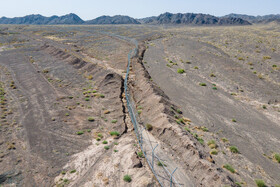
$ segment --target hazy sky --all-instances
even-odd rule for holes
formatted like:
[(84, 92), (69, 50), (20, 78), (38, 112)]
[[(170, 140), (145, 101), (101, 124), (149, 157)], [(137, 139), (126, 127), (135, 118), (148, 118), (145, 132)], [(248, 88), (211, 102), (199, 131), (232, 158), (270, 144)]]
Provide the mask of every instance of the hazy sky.
[(41, 14), (45, 16), (58, 15), (62, 15), (70, 13), (77, 13), (81, 18), (86, 20), (95, 18), (102, 15), (127, 15), (136, 18), (141, 18), (151, 16), (155, 16), (165, 12), (178, 13), (178, 12), (183, 13), (191, 12), (196, 13), (204, 13), (219, 16), (225, 15), (231, 13), (240, 13), (252, 15), (280, 14), (280, 0), (0, 0), (0, 17), (4, 16), (9, 17), (23, 16), (30, 14)]

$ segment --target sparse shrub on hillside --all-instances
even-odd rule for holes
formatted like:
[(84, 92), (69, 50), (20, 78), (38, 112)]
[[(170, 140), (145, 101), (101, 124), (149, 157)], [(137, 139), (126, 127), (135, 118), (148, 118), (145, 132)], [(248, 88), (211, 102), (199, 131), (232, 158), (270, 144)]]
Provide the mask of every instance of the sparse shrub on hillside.
[(177, 73), (182, 74), (186, 71), (184, 69), (180, 69), (180, 67), (177, 71)]
[(229, 148), (232, 153), (239, 153), (239, 151), (237, 147), (235, 146), (230, 146)]
[(271, 66), (274, 68), (276, 68), (278, 66), (274, 64), (274, 65)]
[(264, 181), (260, 179), (256, 179), (255, 181), (258, 187), (266, 187), (266, 185)]
[(138, 151), (140, 152), (137, 152), (137, 155), (141, 158), (145, 157), (144, 156), (143, 152), (142, 151)]
[(167, 165), (162, 162), (158, 161), (157, 165), (162, 167), (165, 166), (166, 168)]
[(131, 182), (132, 181), (131, 176), (127, 175), (126, 174), (123, 178), (124, 181), (127, 182)]
[(105, 151), (106, 150), (109, 150), (111, 148), (108, 146), (104, 146)]
[(121, 134), (117, 131), (111, 131), (110, 134), (112, 136), (119, 136)]
[(228, 164), (226, 164), (222, 167), (228, 170), (232, 173), (235, 173), (236, 172), (234, 168), (230, 165)]
[(267, 60), (272, 58), (269, 56), (263, 56), (263, 60)]
[(205, 83), (199, 83), (200, 86), (207, 86), (207, 84)]
[(117, 123), (117, 120), (115, 119), (110, 122), (112, 123)]
[(238, 57), (238, 60), (242, 61), (246, 60), (242, 57)]
[(225, 138), (220, 139), (225, 143), (228, 142), (228, 139), (224, 137)]
[(153, 129), (153, 126), (150, 124), (146, 124), (146, 128), (149, 132), (150, 131)]
[(199, 69), (196, 65), (194, 68), (195, 69)]
[(70, 173), (75, 173), (76, 172), (75, 168), (74, 170), (71, 170)]
[(280, 163), (280, 154), (276, 153), (274, 155), (275, 160), (279, 163)]
[(84, 134), (84, 131), (80, 131), (76, 132), (77, 135), (81, 135)]
[(210, 77), (216, 77), (216, 76), (213, 72), (212, 74), (211, 72)]
[(236, 119), (232, 119), (232, 122), (237, 122)]
[(218, 150), (216, 149), (212, 149), (210, 152), (211, 155), (217, 155), (218, 154)]
[(94, 117), (88, 117), (88, 121), (92, 122), (95, 121)]

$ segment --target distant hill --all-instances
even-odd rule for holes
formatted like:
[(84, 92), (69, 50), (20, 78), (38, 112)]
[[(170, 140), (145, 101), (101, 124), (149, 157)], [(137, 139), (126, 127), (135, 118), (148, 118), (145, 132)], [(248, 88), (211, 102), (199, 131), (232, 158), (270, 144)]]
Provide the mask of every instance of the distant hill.
[(87, 24), (141, 24), (141, 23), (137, 21), (137, 20), (128, 16), (117, 15), (112, 17), (110, 16), (102, 16), (95, 19), (84, 22)]
[(254, 23), (263, 23), (276, 22), (280, 22), (280, 14), (273, 14), (262, 16), (254, 16), (243, 14), (235, 14), (231, 13), (233, 14), (229, 14), (222, 17), (223, 18), (238, 18), (249, 21), (249, 22)]
[(62, 24), (83, 24), (84, 22), (80, 17), (75, 14), (71, 13), (63, 16), (56, 16), (46, 17), (38, 14), (36, 15), (30, 15), (22, 17), (8, 18), (4, 17), (0, 18), (0, 24), (22, 24), (41, 25)]
[(185, 13), (185, 14), (180, 13), (174, 14), (166, 12), (166, 13), (160, 15), (156, 17), (152, 17), (141, 19), (138, 20), (141, 22), (147, 24), (179, 24), (200, 25), (250, 25), (250, 22), (247, 21), (240, 18), (235, 18), (231, 17), (227, 18), (221, 18), (206, 14)]

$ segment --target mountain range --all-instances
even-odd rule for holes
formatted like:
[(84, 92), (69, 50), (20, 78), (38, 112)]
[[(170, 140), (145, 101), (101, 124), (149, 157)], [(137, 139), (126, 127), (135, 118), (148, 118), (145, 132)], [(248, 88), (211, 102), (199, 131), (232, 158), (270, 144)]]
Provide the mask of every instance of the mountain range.
[(156, 24), (163, 24), (200, 25), (249, 25), (253, 23), (266, 23), (274, 21), (280, 22), (280, 15), (252, 16), (240, 14), (230, 14), (221, 17), (217, 17), (212, 15), (204, 14), (186, 13), (184, 14), (180, 13), (174, 14), (166, 12), (166, 13), (156, 16), (139, 19), (135, 19), (129, 16), (117, 15), (112, 17), (110, 16), (101, 16), (97, 18), (91, 20), (85, 21), (75, 14), (71, 13), (63, 16), (56, 16), (46, 17), (38, 14), (34, 15), (29, 15), (22, 17), (9, 18), (5, 17), (0, 18), (0, 24), (14, 24), (47, 25), (67, 24), (71, 25), (86, 24), (84, 25), (99, 24)]

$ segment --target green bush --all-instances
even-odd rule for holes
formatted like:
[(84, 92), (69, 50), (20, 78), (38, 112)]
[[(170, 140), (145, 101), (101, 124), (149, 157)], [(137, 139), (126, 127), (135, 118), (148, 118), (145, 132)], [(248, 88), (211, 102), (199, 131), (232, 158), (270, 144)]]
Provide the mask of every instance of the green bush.
[(153, 126), (150, 124), (146, 124), (146, 128), (149, 132), (150, 131), (153, 129)]
[(230, 165), (229, 164), (225, 164), (223, 167), (228, 170), (232, 173), (235, 173), (236, 172), (234, 168)]
[(74, 170), (71, 170), (70, 173), (75, 173), (76, 172), (75, 168)]
[(110, 134), (112, 136), (119, 136), (121, 134), (117, 131), (111, 131)]
[(124, 181), (127, 182), (131, 182), (132, 180), (130, 175), (125, 175), (123, 178)]
[(200, 86), (207, 86), (207, 84), (205, 83), (199, 83)]
[(237, 147), (235, 146), (230, 146), (229, 148), (232, 153), (239, 153), (239, 151)]
[(95, 121), (94, 117), (88, 117), (88, 121), (92, 122)]
[(258, 187), (266, 187), (266, 185), (264, 181), (260, 179), (256, 179), (255, 181)]
[(208, 144), (208, 146), (212, 144), (216, 144), (215, 140), (212, 140), (208, 141), (207, 146)]
[(107, 144), (109, 143), (105, 140), (101, 143), (103, 144)]
[(108, 146), (104, 146), (105, 151), (106, 150), (109, 150), (111, 148)]
[(97, 136), (101, 138), (103, 138), (103, 135), (100, 133), (98, 133)]
[(139, 151), (138, 153), (137, 151), (137, 155), (142, 158), (144, 157), (144, 155), (142, 151)]
[(90, 101), (90, 99), (89, 98), (85, 98), (85, 101)]
[(179, 69), (181, 68), (177, 69), (177, 73), (182, 74), (186, 71), (183, 69)]
[(157, 165), (163, 167), (161, 166), (165, 166), (166, 168), (167, 165), (159, 161), (158, 161)]
[(84, 134), (84, 131), (80, 131), (76, 132), (77, 135), (81, 135)]
[(276, 153), (274, 155), (275, 160), (279, 163), (280, 163), (280, 154)]
[(117, 123), (117, 120), (115, 119), (110, 122), (112, 123)]
[(210, 153), (210, 154), (215, 155), (219, 154), (218, 153), (218, 150), (216, 149), (212, 149)]

